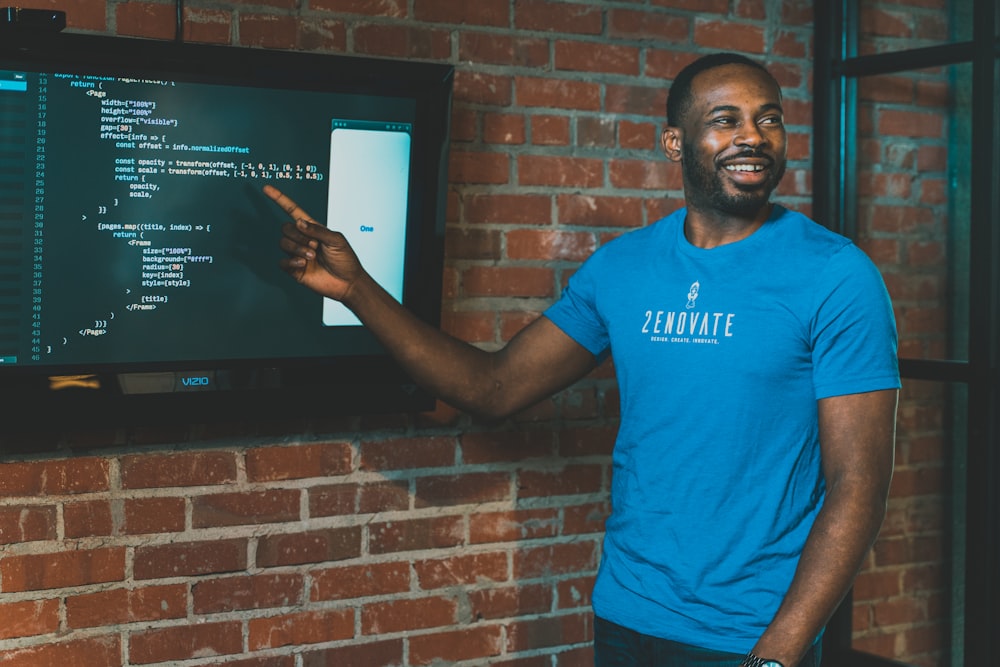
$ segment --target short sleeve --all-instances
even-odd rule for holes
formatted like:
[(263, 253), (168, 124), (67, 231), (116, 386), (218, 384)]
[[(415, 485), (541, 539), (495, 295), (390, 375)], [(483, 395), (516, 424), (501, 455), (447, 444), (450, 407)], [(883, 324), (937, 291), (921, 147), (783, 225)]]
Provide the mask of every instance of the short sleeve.
[(847, 244), (831, 258), (821, 275), (821, 287), (812, 325), (813, 343), (814, 387), (817, 399), (832, 396), (900, 387), (897, 351), (898, 344), (896, 324), (889, 295), (878, 269), (863, 251), (853, 244)]
[(602, 253), (598, 251), (571, 277), (559, 300), (550, 306), (543, 314), (565, 333), (584, 347), (601, 361), (609, 355), (609, 333), (604, 319), (597, 309), (594, 275)]

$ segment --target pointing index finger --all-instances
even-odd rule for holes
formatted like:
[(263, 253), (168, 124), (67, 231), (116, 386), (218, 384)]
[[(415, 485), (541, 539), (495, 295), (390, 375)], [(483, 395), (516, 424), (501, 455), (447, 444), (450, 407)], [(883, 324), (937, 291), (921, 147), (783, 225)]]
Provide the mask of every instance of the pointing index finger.
[(293, 219), (297, 221), (302, 220), (317, 224), (316, 221), (293, 200), (275, 187), (270, 185), (265, 185), (263, 189), (265, 194), (278, 204)]

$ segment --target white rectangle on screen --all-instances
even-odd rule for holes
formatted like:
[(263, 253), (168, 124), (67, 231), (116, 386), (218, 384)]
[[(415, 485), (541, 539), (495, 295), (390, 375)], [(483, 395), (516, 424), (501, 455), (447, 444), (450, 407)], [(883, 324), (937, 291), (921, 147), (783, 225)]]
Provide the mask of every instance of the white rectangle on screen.
[[(342, 232), (355, 251), (366, 271), (398, 301), (402, 300), (405, 242), (410, 155), (410, 133), (403, 131), (336, 126), (352, 121), (335, 121), (331, 134), (328, 207), (326, 221), (327, 227)], [(359, 320), (345, 307), (335, 300), (324, 298), (323, 323), (329, 326), (360, 325)]]

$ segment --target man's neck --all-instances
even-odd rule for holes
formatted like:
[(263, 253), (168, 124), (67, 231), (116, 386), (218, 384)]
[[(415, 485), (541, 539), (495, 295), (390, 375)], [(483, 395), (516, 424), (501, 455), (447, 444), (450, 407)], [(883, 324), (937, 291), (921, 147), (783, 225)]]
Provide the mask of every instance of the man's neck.
[(714, 211), (705, 211), (688, 208), (684, 225), (685, 236), (692, 245), (704, 249), (709, 249), (735, 242), (745, 239), (758, 230), (770, 216), (773, 205), (768, 202), (755, 216), (748, 218), (735, 216)]

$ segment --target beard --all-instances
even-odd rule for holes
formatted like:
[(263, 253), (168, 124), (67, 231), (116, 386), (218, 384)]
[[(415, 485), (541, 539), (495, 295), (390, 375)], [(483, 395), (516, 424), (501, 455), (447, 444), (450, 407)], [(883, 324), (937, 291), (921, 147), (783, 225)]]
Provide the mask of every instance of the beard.
[[(707, 164), (698, 160), (693, 147), (687, 142), (682, 142), (682, 169), (686, 197), (691, 203), (702, 205), (735, 217), (752, 218), (767, 204), (772, 193), (784, 175), (786, 164), (783, 160), (779, 163), (772, 161), (772, 167), (768, 172), (768, 178), (762, 185), (745, 188), (736, 185), (738, 191), (734, 193), (727, 190), (719, 173), (722, 167), (716, 167), (714, 163)], [(771, 160), (770, 156), (746, 150), (740, 157), (761, 157)]]

